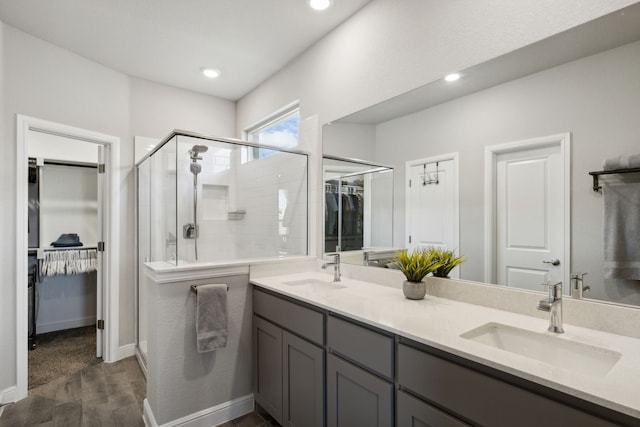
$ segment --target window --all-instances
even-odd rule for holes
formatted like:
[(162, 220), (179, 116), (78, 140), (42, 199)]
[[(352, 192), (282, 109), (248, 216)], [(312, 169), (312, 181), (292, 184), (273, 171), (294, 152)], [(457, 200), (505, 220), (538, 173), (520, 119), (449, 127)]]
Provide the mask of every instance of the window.
[[(281, 148), (292, 148), (298, 146), (298, 127), (300, 119), (300, 113), (298, 104), (296, 104), (285, 108), (275, 113), (271, 116), (246, 130), (247, 136), (247, 140), (258, 144)], [(243, 162), (268, 156), (275, 151), (263, 148), (253, 148), (247, 156), (243, 156)]]

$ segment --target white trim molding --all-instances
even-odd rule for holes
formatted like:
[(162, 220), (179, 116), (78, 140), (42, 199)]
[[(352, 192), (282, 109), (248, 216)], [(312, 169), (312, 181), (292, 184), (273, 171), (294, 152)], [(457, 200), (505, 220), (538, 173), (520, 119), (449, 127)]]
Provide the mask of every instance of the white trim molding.
[(96, 132), (18, 114), (16, 118), (16, 286), (16, 401), (27, 396), (28, 366), (28, 335), (27, 276), (28, 262), (27, 258), (28, 244), (27, 234), (28, 214), (28, 194), (27, 189), (29, 132), (39, 132), (69, 138), (105, 146), (107, 164), (105, 182), (104, 240), (106, 244), (105, 257), (103, 302), (105, 326), (104, 335), (103, 358), (107, 363), (117, 360), (119, 341), (119, 223), (120, 198), (119, 194), (120, 182), (120, 138)]
[(193, 280), (249, 274), (249, 265), (230, 265), (232, 266), (219, 265), (213, 266), (207, 263), (195, 264), (188, 264), (175, 266), (167, 262), (153, 262), (149, 263), (145, 263), (145, 275), (151, 279), (155, 284), (165, 284)]
[(129, 357), (136, 356), (136, 344), (134, 343), (129, 343), (131, 344), (124, 345), (119, 347), (114, 359), (112, 362), (118, 361)]
[(252, 412), (255, 406), (253, 394), (249, 394), (185, 416), (175, 420), (159, 425), (156, 420), (147, 399), (144, 399), (143, 406), (143, 419), (147, 427), (172, 427), (176, 426), (195, 427), (207, 427), (219, 425)]
[(494, 145), (485, 147), (485, 163), (484, 167), (485, 175), (485, 228), (484, 232), (485, 240), (485, 256), (484, 283), (495, 283), (496, 219), (495, 207), (496, 203), (496, 167), (498, 155), (521, 150), (553, 146), (559, 146), (563, 164), (564, 171), (562, 187), (565, 196), (563, 205), (564, 247), (563, 255), (566, 265), (563, 280), (563, 290), (567, 293), (570, 280), (570, 264), (571, 244), (570, 235), (571, 231), (570, 222), (570, 178), (571, 174), (570, 161), (570, 150), (571, 136), (570, 132), (558, 134), (525, 140)]
[(4, 405), (15, 402), (15, 401), (19, 400), (17, 396), (17, 388), (16, 386), (12, 386), (0, 391), (0, 405)]

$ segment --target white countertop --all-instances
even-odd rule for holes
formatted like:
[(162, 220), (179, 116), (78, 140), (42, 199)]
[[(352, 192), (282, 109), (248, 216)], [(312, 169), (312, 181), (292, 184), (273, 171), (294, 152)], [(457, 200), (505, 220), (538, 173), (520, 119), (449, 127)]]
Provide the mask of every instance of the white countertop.
[[(258, 278), (252, 278), (251, 282), (256, 285), (316, 306), (444, 351), (566, 393), (640, 419), (640, 340), (632, 338), (565, 324), (565, 334), (546, 332), (549, 321), (514, 313), (427, 295), (425, 299), (417, 301), (406, 299), (401, 289), (342, 277), (344, 288), (338, 289), (314, 291), (307, 287), (286, 285), (285, 282), (314, 278), (330, 282), (332, 275), (311, 272)], [(535, 332), (548, 334), (562, 340), (568, 340), (619, 352), (623, 356), (605, 376), (593, 376), (568, 369), (561, 368), (460, 337), (464, 333), (490, 322), (495, 322)]]

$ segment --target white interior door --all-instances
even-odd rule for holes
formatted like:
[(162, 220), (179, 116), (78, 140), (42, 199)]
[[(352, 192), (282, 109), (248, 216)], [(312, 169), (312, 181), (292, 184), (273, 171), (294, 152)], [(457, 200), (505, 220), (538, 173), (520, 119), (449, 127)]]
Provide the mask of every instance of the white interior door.
[(495, 166), (496, 270), (496, 283), (503, 285), (539, 291), (544, 291), (542, 284), (548, 281), (557, 282), (565, 280), (565, 231), (565, 183), (565, 164), (561, 144), (554, 144), (539, 147), (525, 147), (512, 151), (499, 153), (496, 158)]
[[(103, 357), (103, 330), (99, 326), (100, 321), (104, 319), (104, 300), (103, 296), (104, 280), (105, 273), (104, 252), (98, 249), (97, 254), (96, 292), (96, 357)], [(102, 145), (98, 145), (98, 165), (105, 165), (102, 169), (99, 168), (97, 178), (97, 195), (98, 211), (97, 226), (97, 239), (98, 245), (105, 240), (104, 234), (105, 212), (105, 198), (104, 196), (106, 163), (104, 150), (106, 148)]]
[[(425, 159), (418, 161), (412, 161), (407, 164), (407, 175), (409, 179), (407, 185), (407, 246), (410, 251), (417, 248), (444, 247), (450, 250), (458, 250), (458, 193), (456, 164), (458, 159), (449, 157), (444, 159)], [(450, 277), (459, 277), (459, 269), (455, 268), (450, 274)]]

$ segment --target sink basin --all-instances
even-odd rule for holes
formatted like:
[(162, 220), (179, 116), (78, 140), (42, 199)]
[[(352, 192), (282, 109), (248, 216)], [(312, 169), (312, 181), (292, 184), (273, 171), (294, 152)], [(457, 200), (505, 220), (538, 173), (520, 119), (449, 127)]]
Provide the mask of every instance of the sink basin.
[(534, 332), (498, 323), (489, 323), (459, 335), (464, 338), (542, 362), (554, 366), (594, 376), (605, 376), (613, 367), (621, 357), (620, 353), (599, 347), (567, 340), (543, 333)]
[(320, 291), (335, 290), (347, 287), (343, 285), (340, 282), (326, 281), (313, 278), (303, 279), (285, 282), (283, 282), (284, 285), (300, 287), (305, 287), (312, 291)]

